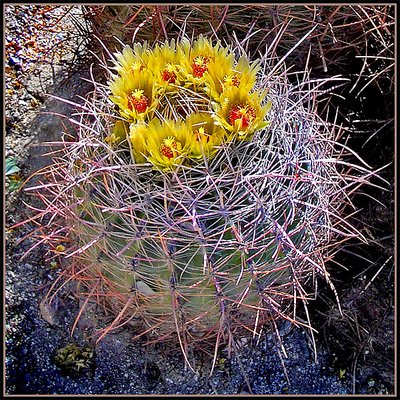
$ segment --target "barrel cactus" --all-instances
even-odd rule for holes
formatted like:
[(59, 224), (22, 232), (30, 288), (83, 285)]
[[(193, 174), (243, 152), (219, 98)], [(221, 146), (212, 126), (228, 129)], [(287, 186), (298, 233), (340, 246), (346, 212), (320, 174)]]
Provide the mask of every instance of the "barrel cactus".
[[(299, 303), (306, 304), (315, 294), (316, 277), (321, 276), (332, 285), (325, 264), (335, 250), (335, 243), (359, 235), (341, 214), (346, 200), (346, 190), (358, 181), (349, 174), (350, 164), (344, 162), (335, 142), (335, 129), (322, 120), (315, 111), (318, 88), (289, 85), (284, 63), (276, 64), (267, 56), (252, 63), (241, 46), (228, 47), (201, 36), (194, 40), (168, 41), (151, 46), (145, 43), (126, 46), (112, 56), (112, 64), (106, 66), (109, 80), (106, 84), (95, 83), (95, 88), (76, 118), (77, 138), (63, 141), (63, 146), (44, 175), (46, 179), (29, 189), (47, 204), (39, 216), (47, 215), (46, 238), (52, 256), (62, 258), (63, 271), (49, 295), (53, 296), (68, 280), (79, 282), (78, 291), (112, 311), (116, 317), (110, 326), (97, 332), (99, 339), (114, 329), (128, 323), (138, 328), (138, 336), (148, 335), (149, 340), (177, 340), (189, 365), (188, 350), (212, 347), (215, 362), (219, 347), (226, 343), (233, 349), (238, 338), (249, 336), (258, 338), (268, 326), (275, 328), (283, 320), (310, 327), (309, 321), (297, 318)], [(343, 164), (347, 171), (337, 168)]]

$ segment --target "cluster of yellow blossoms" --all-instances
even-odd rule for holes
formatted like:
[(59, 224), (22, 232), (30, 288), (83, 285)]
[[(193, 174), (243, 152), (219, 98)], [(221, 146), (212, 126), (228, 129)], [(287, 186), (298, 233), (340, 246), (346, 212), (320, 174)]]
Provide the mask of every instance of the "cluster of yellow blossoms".
[(115, 72), (109, 85), (111, 93), (110, 100), (117, 105), (121, 119), (117, 121), (111, 134), (107, 139), (110, 143), (119, 143), (128, 139), (134, 161), (138, 163), (151, 162), (156, 169), (171, 170), (184, 162), (200, 160), (213, 156), (225, 141), (249, 139), (255, 131), (268, 125), (265, 117), (270, 108), (270, 103), (265, 101), (266, 91), (255, 91), (256, 76), (260, 65), (256, 62), (251, 64), (244, 54), (236, 61), (233, 52), (217, 43), (213, 45), (209, 39), (201, 36), (192, 44), (186, 39), (177, 44), (173, 39), (151, 49), (144, 43), (124, 47), (122, 51), (115, 54)]

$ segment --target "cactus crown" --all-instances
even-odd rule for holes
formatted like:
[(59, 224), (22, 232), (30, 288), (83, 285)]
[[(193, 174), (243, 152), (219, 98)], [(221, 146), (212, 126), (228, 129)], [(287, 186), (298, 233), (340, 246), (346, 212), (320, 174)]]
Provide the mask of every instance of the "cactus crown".
[(130, 142), (133, 159), (138, 162), (150, 162), (154, 168), (166, 171), (174, 169), (180, 165), (192, 165), (214, 156), (226, 141), (250, 139), (254, 132), (267, 126), (266, 115), (272, 103), (265, 101), (266, 90), (255, 90), (256, 75), (260, 65), (256, 62), (251, 64), (244, 54), (237, 62), (230, 48), (223, 48), (218, 41), (214, 46), (208, 38), (201, 36), (192, 44), (184, 40), (177, 44), (174, 40), (157, 45), (151, 50), (147, 44), (132, 47), (127, 46), (120, 52), (115, 54), (115, 71), (109, 85), (111, 92), (110, 100), (118, 107), (119, 113), (126, 123), (116, 124), (107, 141), (120, 143), (125, 139)]

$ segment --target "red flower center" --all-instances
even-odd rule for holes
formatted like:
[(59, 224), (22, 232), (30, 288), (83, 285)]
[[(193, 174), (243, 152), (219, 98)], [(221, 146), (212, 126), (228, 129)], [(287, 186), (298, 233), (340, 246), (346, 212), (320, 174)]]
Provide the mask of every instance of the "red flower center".
[(172, 84), (175, 83), (177, 77), (175, 73), (176, 72), (170, 71), (169, 72), (166, 68), (162, 73), (162, 79), (167, 82)]
[(178, 144), (174, 137), (169, 137), (165, 139), (164, 138), (163, 142), (160, 147), (160, 153), (169, 159), (170, 159), (177, 156), (178, 154)]
[(142, 113), (145, 112), (148, 106), (148, 98), (144, 95), (144, 91), (143, 90), (135, 89), (128, 97), (128, 106), (130, 110), (131, 110), (135, 109), (138, 113)]
[(232, 86), (239, 87), (241, 79), (240, 75), (236, 74), (232, 74), (234, 75), (225, 75), (223, 79), (223, 84), (227, 86)]
[(245, 105), (236, 105), (230, 108), (228, 117), (231, 125), (235, 125), (234, 124), (236, 120), (240, 120), (241, 122), (241, 128), (245, 128), (254, 120), (256, 116), (256, 112), (254, 108), (248, 105), (244, 106)]
[(208, 68), (207, 65), (210, 61), (210, 57), (205, 56), (201, 55), (197, 55), (199, 56), (195, 57), (192, 63), (193, 75), (196, 77), (202, 77), (205, 72), (206, 72)]

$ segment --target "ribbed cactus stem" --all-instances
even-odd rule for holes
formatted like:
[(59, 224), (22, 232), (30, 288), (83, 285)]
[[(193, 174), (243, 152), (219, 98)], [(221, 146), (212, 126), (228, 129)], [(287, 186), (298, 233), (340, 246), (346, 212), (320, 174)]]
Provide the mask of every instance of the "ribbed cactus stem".
[[(222, 104), (226, 120), (214, 116), (208, 92), (195, 93), (202, 81), (193, 81), (180, 91), (175, 87), (158, 98), (154, 87), (142, 85), (147, 97), (149, 111), (130, 109), (123, 91), (130, 81), (115, 88), (114, 103), (125, 108), (117, 117), (106, 88), (100, 86), (95, 93), (102, 101), (87, 100), (75, 142), (66, 144), (47, 175), (52, 185), (40, 185), (33, 189), (46, 204), (43, 214), (51, 215), (48, 239), (65, 229), (65, 276), (80, 282), (81, 286), (98, 298), (105, 307), (118, 315), (113, 328), (129, 321), (137, 327), (139, 336), (146, 332), (150, 341), (177, 339), (188, 364), (190, 349), (206, 347), (214, 340), (214, 367), (218, 348), (225, 342), (236, 348), (233, 342), (244, 335), (259, 337), (270, 321), (275, 330), (278, 322), (284, 319), (299, 325), (310, 325), (296, 319), (299, 303), (305, 306), (314, 295), (316, 276), (322, 276), (331, 284), (324, 264), (334, 249), (333, 240), (360, 236), (340, 214), (349, 188), (357, 183), (357, 179), (341, 172), (336, 162), (342, 155), (336, 151), (334, 129), (317, 116), (314, 109), (318, 89), (290, 87), (284, 68), (268, 76), (271, 60), (264, 56), (260, 66), (256, 89), (264, 90), (260, 83), (268, 87), (268, 100), (272, 105), (268, 113), (269, 125), (260, 120), (258, 129), (246, 136), (246, 125), (229, 126), (229, 108)], [(227, 139), (210, 148), (204, 147), (210, 142), (198, 140), (198, 118), (207, 120), (206, 129), (230, 129)], [(167, 158), (161, 147), (172, 135), (181, 143)], [(193, 109), (200, 113), (192, 119), (195, 129), (180, 124), (181, 117), (190, 119)], [(182, 159), (186, 141), (190, 142), (191, 159)], [(114, 118), (114, 136), (103, 127), (112, 125), (109, 118)], [(253, 111), (261, 112), (267, 100), (263, 99)], [(157, 124), (151, 121), (164, 113), (168, 117)], [(152, 137), (140, 136), (151, 129)], [(107, 333), (106, 329), (99, 332), (100, 339)], [(177, 69), (176, 80), (183, 79)], [(161, 135), (157, 142), (153, 135)], [(139, 118), (132, 123), (128, 118)]]

